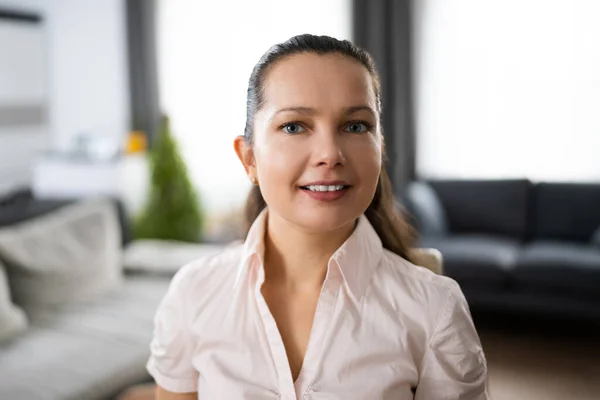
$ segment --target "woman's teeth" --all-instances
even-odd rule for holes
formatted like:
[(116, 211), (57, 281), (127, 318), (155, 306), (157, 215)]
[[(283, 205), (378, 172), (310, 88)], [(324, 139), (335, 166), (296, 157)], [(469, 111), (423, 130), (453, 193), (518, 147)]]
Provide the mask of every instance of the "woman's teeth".
[(338, 191), (343, 189), (346, 187), (343, 185), (328, 185), (330, 186), (324, 185), (308, 185), (310, 186), (305, 186), (305, 188), (311, 191), (319, 192), (332, 191)]

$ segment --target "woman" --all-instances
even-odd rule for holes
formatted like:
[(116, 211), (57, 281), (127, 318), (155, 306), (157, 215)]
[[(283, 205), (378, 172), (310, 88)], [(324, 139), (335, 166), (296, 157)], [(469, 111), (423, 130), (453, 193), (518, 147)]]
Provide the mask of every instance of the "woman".
[(486, 399), (486, 361), (464, 298), (456, 282), (409, 263), (410, 230), (395, 210), (391, 186), (382, 164), (384, 149), (380, 122), (381, 94), (379, 80), (371, 56), (347, 42), (323, 36), (300, 35), (270, 49), (254, 68), (249, 82), (245, 134), (235, 139), (234, 148), (254, 186), (247, 204), (249, 228), (244, 246), (228, 249), (218, 256), (194, 262), (178, 271), (157, 313), (148, 369), (158, 383), (158, 399), (344, 399), (408, 399), (429, 400), (452, 399)]

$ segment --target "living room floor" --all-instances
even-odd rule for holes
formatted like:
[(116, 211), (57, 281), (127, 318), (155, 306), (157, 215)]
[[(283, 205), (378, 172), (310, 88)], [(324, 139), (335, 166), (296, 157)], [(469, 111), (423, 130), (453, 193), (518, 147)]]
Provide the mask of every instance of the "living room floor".
[(490, 395), (493, 400), (562, 400), (566, 399), (587, 400), (600, 400), (600, 342), (598, 338), (600, 327), (573, 321), (546, 320), (523, 317), (494, 315), (480, 316), (473, 314), (488, 361)]
[[(600, 325), (596, 325), (564, 320), (533, 318), (525, 316), (509, 315), (473, 312), (473, 316), (478, 329), (488, 362), (489, 372), (488, 376), (491, 400), (596, 400), (600, 399), (600, 341), (598, 337), (600, 330)], [(118, 400), (150, 400), (154, 398), (153, 386), (142, 385), (125, 392)]]

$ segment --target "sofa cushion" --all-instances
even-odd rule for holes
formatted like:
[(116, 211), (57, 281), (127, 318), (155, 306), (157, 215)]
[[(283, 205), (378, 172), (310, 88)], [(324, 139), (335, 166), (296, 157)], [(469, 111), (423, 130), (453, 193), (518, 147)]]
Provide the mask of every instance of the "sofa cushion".
[(534, 239), (574, 241), (589, 243), (593, 234), (600, 226), (600, 184), (541, 183), (536, 186), (535, 197)]
[(444, 273), (443, 266), (443, 257), (440, 251), (436, 249), (430, 248), (413, 248), (410, 252), (410, 259), (413, 264), (419, 266), (426, 268), (439, 275), (441, 275)]
[(119, 285), (122, 275), (120, 237), (117, 216), (113, 202), (98, 200), (84, 202), (63, 207), (53, 212), (7, 227), (0, 229), (0, 257), (6, 265), (12, 292), (15, 303), (29, 309), (50, 304), (58, 304), (88, 298), (114, 288)]
[(24, 331), (27, 325), (27, 320), (23, 311), (12, 302), (9, 285), (4, 267), (0, 261), (0, 342), (11, 339), (12, 338)]
[[(4, 227), (12, 225), (47, 214), (74, 203), (78, 200), (74, 199), (38, 199), (34, 197), (30, 189), (23, 189), (0, 197), (0, 227)], [(122, 243), (124, 246), (132, 240), (132, 235), (129, 221), (129, 217), (122, 201), (118, 199), (111, 198), (117, 209), (121, 231)]]
[(591, 241), (592, 245), (595, 246), (600, 249), (600, 225), (595, 231), (592, 236)]
[[(140, 239), (132, 241), (125, 249), (123, 256), (123, 265), (126, 272), (162, 275), (171, 277), (183, 266), (195, 260), (213, 255), (222, 252), (225, 246), (221, 245), (192, 243), (182, 242), (170, 240), (150, 239)], [(238, 245), (237, 241), (234, 245)]]
[(422, 181), (416, 181), (410, 183), (407, 187), (404, 197), (404, 201), (410, 214), (415, 218), (415, 224), (420, 234), (426, 236), (444, 236), (448, 231), (445, 211), (438, 195), (429, 183)]
[(516, 267), (513, 272), (517, 285), (522, 289), (533, 288), (557, 294), (561, 293), (568, 293), (576, 297), (580, 296), (600, 298), (600, 250), (588, 244), (581, 244), (557, 241), (539, 241), (527, 245), (519, 255), (516, 261)]
[(166, 292), (170, 280), (142, 277), (128, 277), (121, 288), (89, 301), (37, 310), (31, 315), (31, 327), (23, 334), (0, 349), (0, 399), (46, 399), (51, 400), (78, 399), (95, 400), (110, 398), (127, 387), (149, 379), (145, 366), (149, 356), (149, 346), (153, 330), (153, 317), (160, 301)]
[(445, 274), (463, 284), (474, 282), (478, 285), (485, 285), (497, 287), (504, 287), (509, 284), (509, 273), (512, 269), (519, 250), (519, 243), (515, 240), (499, 237), (480, 235), (455, 235), (444, 238), (431, 238), (425, 237), (421, 239), (420, 246), (434, 248), (440, 251), (443, 257)]
[(474, 180), (440, 181), (431, 181), (432, 186), (438, 194), (445, 210), (451, 233), (479, 233), (508, 236), (523, 240), (527, 234), (528, 211), (530, 204), (531, 183), (527, 180), (488, 180), (480, 181)]

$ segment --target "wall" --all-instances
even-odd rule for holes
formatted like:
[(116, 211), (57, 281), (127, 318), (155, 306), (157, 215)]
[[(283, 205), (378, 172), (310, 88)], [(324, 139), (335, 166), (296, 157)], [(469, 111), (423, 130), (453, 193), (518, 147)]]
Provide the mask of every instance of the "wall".
[[(49, 103), (47, 142), (43, 139), (44, 134), (36, 134), (37, 139), (18, 137), (28, 132), (17, 132), (0, 134), (0, 171), (6, 171), (16, 155), (26, 153), (33, 147), (48, 147), (61, 150), (67, 149), (76, 135), (82, 132), (111, 137), (120, 140), (129, 128), (129, 106), (125, 14), (124, 0), (104, 0), (100, 1), (84, 0), (0, 0), (0, 7), (33, 12), (42, 14), (47, 31), (48, 70), (47, 75)], [(8, 177), (4, 176), (0, 188), (9, 186)]]
[(0, 192), (9, 190), (13, 187), (26, 184), (30, 180), (29, 173), (31, 161), (39, 151), (47, 145), (48, 135), (47, 105), (48, 101), (47, 74), (47, 47), (44, 24), (37, 21), (17, 21), (13, 19), (1, 18), (0, 24)]

